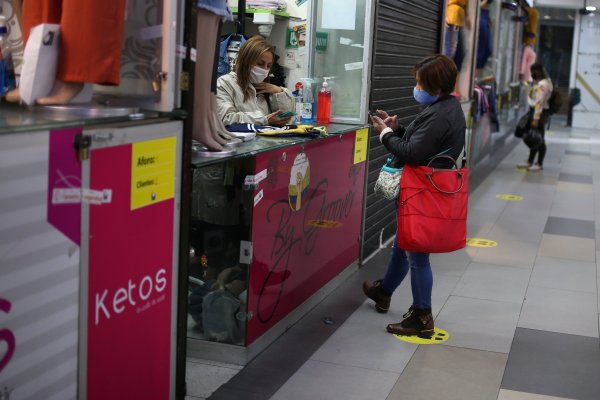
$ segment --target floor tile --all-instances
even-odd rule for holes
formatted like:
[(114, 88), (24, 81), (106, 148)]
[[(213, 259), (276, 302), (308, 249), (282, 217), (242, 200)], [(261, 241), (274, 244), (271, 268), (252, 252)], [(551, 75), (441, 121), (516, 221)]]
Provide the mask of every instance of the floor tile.
[(207, 398), (222, 385), (227, 382), (240, 371), (241, 367), (235, 366), (225, 366), (227, 364), (207, 362), (192, 362), (188, 361), (186, 364), (186, 374), (187, 394), (191, 396), (202, 398)]
[(556, 186), (557, 192), (570, 192), (583, 193), (587, 194), (593, 192), (593, 188), (590, 184), (585, 184), (569, 182), (558, 182)]
[(340, 365), (359, 367), (375, 370), (394, 372), (400, 374), (412, 356), (418, 345), (399, 341), (384, 330), (388, 323), (394, 322), (389, 316), (375, 312), (370, 304), (358, 309), (310, 358), (311, 360)]
[(533, 286), (529, 286), (518, 323), (518, 327), (592, 337), (598, 338), (598, 318), (597, 295), (592, 293), (579, 292)]
[(556, 235), (572, 236), (591, 239), (595, 237), (595, 226), (594, 221), (550, 216), (545, 226), (544, 233)]
[(527, 288), (527, 284), (531, 272), (527, 269), (505, 266), (477, 263), (471, 263), (457, 285), (452, 294), (456, 296), (490, 300), (512, 302), (522, 304)]
[(451, 296), (448, 300), (435, 320), (435, 325), (449, 332), (449, 340), (441, 344), (456, 347), (491, 351), (508, 354), (516, 326), (518, 321), (521, 304), (459, 297)]
[(532, 268), (538, 251), (539, 238), (531, 237), (526, 241), (521, 238), (516, 237), (501, 227), (495, 227), (488, 236), (483, 238), (497, 242), (497, 247), (481, 248), (472, 258), (474, 262), (501, 265), (513, 266), (523, 268)]
[(544, 234), (539, 247), (539, 256), (593, 262), (595, 261), (595, 240), (568, 236)]
[(582, 400), (597, 400), (600, 392), (600, 352), (597, 339), (520, 328), (516, 331), (513, 344), (508, 359), (501, 388), (515, 391)]
[(590, 152), (589, 151), (573, 150), (569, 150), (569, 149), (564, 153), (567, 155), (571, 155), (588, 156), (588, 157), (590, 156)]
[(530, 281), (530, 285), (542, 287), (584, 292), (597, 293), (596, 273), (597, 268), (595, 263), (544, 257), (538, 257), (536, 261)]
[(558, 177), (559, 181), (568, 182), (580, 183), (585, 184), (593, 184), (593, 181), (592, 176), (567, 173), (560, 173)]
[[(317, 400), (352, 400), (385, 399), (398, 379), (400, 374), (394, 373), (333, 364), (309, 360), (270, 398), (274, 400)], [(378, 357), (374, 353), (371, 357)]]
[(569, 399), (561, 397), (549, 396), (542, 395), (522, 392), (513, 391), (504, 389), (501, 389), (499, 393), (498, 400), (575, 400), (573, 399)]
[(559, 217), (567, 219), (584, 220), (591, 221), (594, 214), (594, 196), (584, 196), (580, 193), (570, 192), (561, 192), (556, 195), (549, 214), (552, 217)]
[(406, 399), (415, 400), (429, 400), (433, 399), (456, 400), (476, 399), (481, 400), (496, 400), (507, 358), (507, 355), (503, 354), (435, 345), (422, 345), (418, 349), (388, 397), (388, 400)]

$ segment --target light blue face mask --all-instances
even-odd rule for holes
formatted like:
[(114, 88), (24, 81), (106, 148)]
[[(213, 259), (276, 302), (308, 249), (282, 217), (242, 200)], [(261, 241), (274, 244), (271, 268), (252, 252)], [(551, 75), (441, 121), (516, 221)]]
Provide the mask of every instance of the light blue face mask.
[(421, 104), (429, 105), (433, 103), (438, 100), (439, 96), (435, 95), (437, 96), (430, 95), (427, 91), (418, 89), (415, 86), (413, 90), (413, 95), (416, 101)]

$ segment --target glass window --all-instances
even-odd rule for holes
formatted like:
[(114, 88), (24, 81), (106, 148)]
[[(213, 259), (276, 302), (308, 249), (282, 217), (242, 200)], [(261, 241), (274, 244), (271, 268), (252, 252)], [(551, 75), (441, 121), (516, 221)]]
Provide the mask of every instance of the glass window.
[(365, 44), (365, 29), (370, 29), (371, 13), (370, 3), (365, 0), (328, 0), (315, 2), (316, 12), (316, 24), (312, 24), (313, 58), (311, 75), (315, 77), (316, 88), (313, 88), (315, 96), (323, 81), (323, 77), (331, 77), (330, 84), (332, 91), (331, 117), (339, 122), (350, 121), (360, 121), (365, 119), (367, 81), (366, 76), (368, 65), (369, 44)]

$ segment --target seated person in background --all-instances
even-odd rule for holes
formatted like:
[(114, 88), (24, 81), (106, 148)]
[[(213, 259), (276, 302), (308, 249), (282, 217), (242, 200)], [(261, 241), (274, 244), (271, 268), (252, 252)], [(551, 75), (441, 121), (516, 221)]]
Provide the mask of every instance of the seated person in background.
[(273, 46), (269, 45), (262, 36), (254, 36), (244, 43), (239, 52), (235, 70), (217, 79), (217, 113), (225, 125), (236, 123), (250, 123), (274, 126), (282, 126), (292, 122), (293, 117), (277, 117), (281, 113), (294, 110), (294, 100), (288, 89), (265, 82), (269, 74), (274, 58), (275, 50)]

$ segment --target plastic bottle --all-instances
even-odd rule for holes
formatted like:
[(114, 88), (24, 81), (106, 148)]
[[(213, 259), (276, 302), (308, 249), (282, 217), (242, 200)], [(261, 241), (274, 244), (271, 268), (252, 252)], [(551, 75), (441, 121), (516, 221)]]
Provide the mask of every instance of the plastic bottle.
[(331, 90), (328, 83), (328, 77), (325, 77), (321, 88), (318, 95), (317, 122), (320, 125), (326, 125), (330, 123), (331, 103)]
[(313, 123), (315, 120), (315, 101), (313, 92), (312, 87), (312, 80), (307, 78), (302, 79), (303, 83), (303, 103), (301, 121), (304, 123)]
[(295, 91), (293, 92), (295, 103), (295, 110), (296, 114), (295, 118), (295, 122), (300, 123), (302, 118), (303, 102), (303, 85), (301, 82), (297, 82), (295, 86)]
[(8, 32), (6, 24), (6, 18), (0, 14), (0, 96), (4, 96), (9, 91), (15, 88), (16, 84), (12, 56), (12, 50), (8, 41)]

